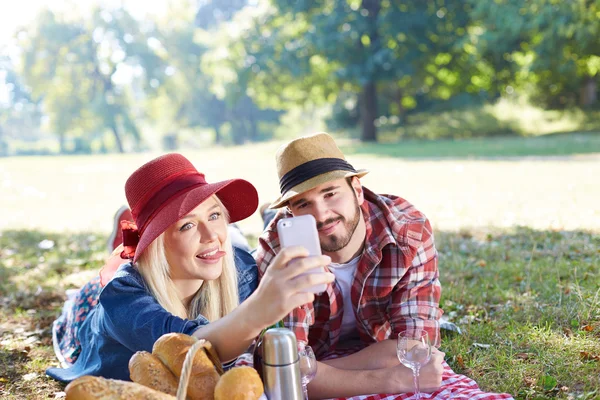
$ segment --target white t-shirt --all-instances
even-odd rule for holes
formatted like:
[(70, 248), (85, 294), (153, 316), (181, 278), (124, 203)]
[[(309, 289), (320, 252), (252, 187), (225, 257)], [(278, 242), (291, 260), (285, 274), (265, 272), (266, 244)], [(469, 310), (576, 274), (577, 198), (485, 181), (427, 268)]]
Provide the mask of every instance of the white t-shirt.
[(357, 267), (360, 260), (360, 255), (346, 263), (342, 264), (332, 263), (329, 266), (330, 270), (335, 276), (337, 285), (341, 292), (343, 303), (343, 314), (340, 339), (342, 340), (354, 338), (358, 336), (358, 331), (356, 325), (356, 318), (351, 299), (351, 289)]

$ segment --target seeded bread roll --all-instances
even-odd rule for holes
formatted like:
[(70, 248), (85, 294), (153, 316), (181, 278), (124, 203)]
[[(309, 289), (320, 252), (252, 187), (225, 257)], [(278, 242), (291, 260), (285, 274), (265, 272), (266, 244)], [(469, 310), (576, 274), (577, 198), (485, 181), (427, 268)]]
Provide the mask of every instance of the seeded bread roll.
[(176, 398), (168, 394), (162, 393), (144, 386), (136, 383), (91, 376), (84, 376), (75, 380), (68, 384), (65, 390), (67, 400), (175, 400)]

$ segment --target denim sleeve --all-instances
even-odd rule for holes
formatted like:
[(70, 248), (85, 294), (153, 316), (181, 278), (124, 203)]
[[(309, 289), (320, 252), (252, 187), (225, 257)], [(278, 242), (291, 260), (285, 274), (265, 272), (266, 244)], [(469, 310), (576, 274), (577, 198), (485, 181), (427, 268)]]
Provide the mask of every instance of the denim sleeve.
[(119, 276), (115, 275), (114, 279), (109, 282), (100, 295), (99, 301), (104, 312), (104, 327), (109, 335), (115, 340), (134, 352), (143, 350), (151, 352), (154, 342), (164, 334), (176, 332), (190, 335), (198, 328), (209, 323), (205, 317), (201, 316), (194, 320), (185, 320), (166, 311), (146, 289), (140, 281), (132, 276), (126, 274)]
[(256, 262), (250, 253), (237, 247), (234, 247), (234, 255), (236, 267), (238, 275), (238, 283), (239, 301), (241, 303), (255, 291), (258, 285), (258, 274)]

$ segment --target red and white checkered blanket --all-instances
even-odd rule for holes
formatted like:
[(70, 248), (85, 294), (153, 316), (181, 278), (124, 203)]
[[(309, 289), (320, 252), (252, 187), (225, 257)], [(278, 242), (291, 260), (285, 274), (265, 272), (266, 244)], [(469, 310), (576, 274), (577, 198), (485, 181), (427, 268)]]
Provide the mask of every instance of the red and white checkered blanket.
[[(475, 381), (463, 375), (457, 374), (452, 370), (448, 364), (444, 360), (444, 372), (441, 386), (438, 391), (431, 393), (421, 393), (421, 399), (433, 399), (440, 400), (444, 399), (487, 400), (514, 399), (511, 395), (504, 393), (500, 394), (496, 393), (489, 393), (481, 391)], [(348, 398), (339, 398), (335, 400), (407, 400), (416, 398), (413, 393), (405, 393), (403, 394), (376, 394), (355, 396)], [(252, 366), (253, 362), (252, 355), (246, 353), (241, 356), (236, 363), (237, 366), (244, 365)], [(341, 350), (343, 351), (333, 352), (323, 359), (328, 359), (337, 358), (351, 354), (356, 350)]]

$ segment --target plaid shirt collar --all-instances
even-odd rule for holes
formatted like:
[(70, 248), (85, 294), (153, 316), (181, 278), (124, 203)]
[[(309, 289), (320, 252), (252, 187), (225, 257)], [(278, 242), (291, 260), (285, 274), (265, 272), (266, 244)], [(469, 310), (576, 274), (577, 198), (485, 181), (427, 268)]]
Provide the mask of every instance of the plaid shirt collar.
[(363, 186), (366, 200), (361, 207), (366, 227), (365, 249), (367, 254), (379, 263), (381, 259), (381, 253), (385, 246), (392, 244), (399, 247), (405, 255), (410, 256), (414, 252), (411, 248), (419, 245), (422, 238), (421, 229), (414, 230), (414, 222), (421, 224), (424, 217), (413, 205), (405, 200), (393, 195), (378, 195)]

